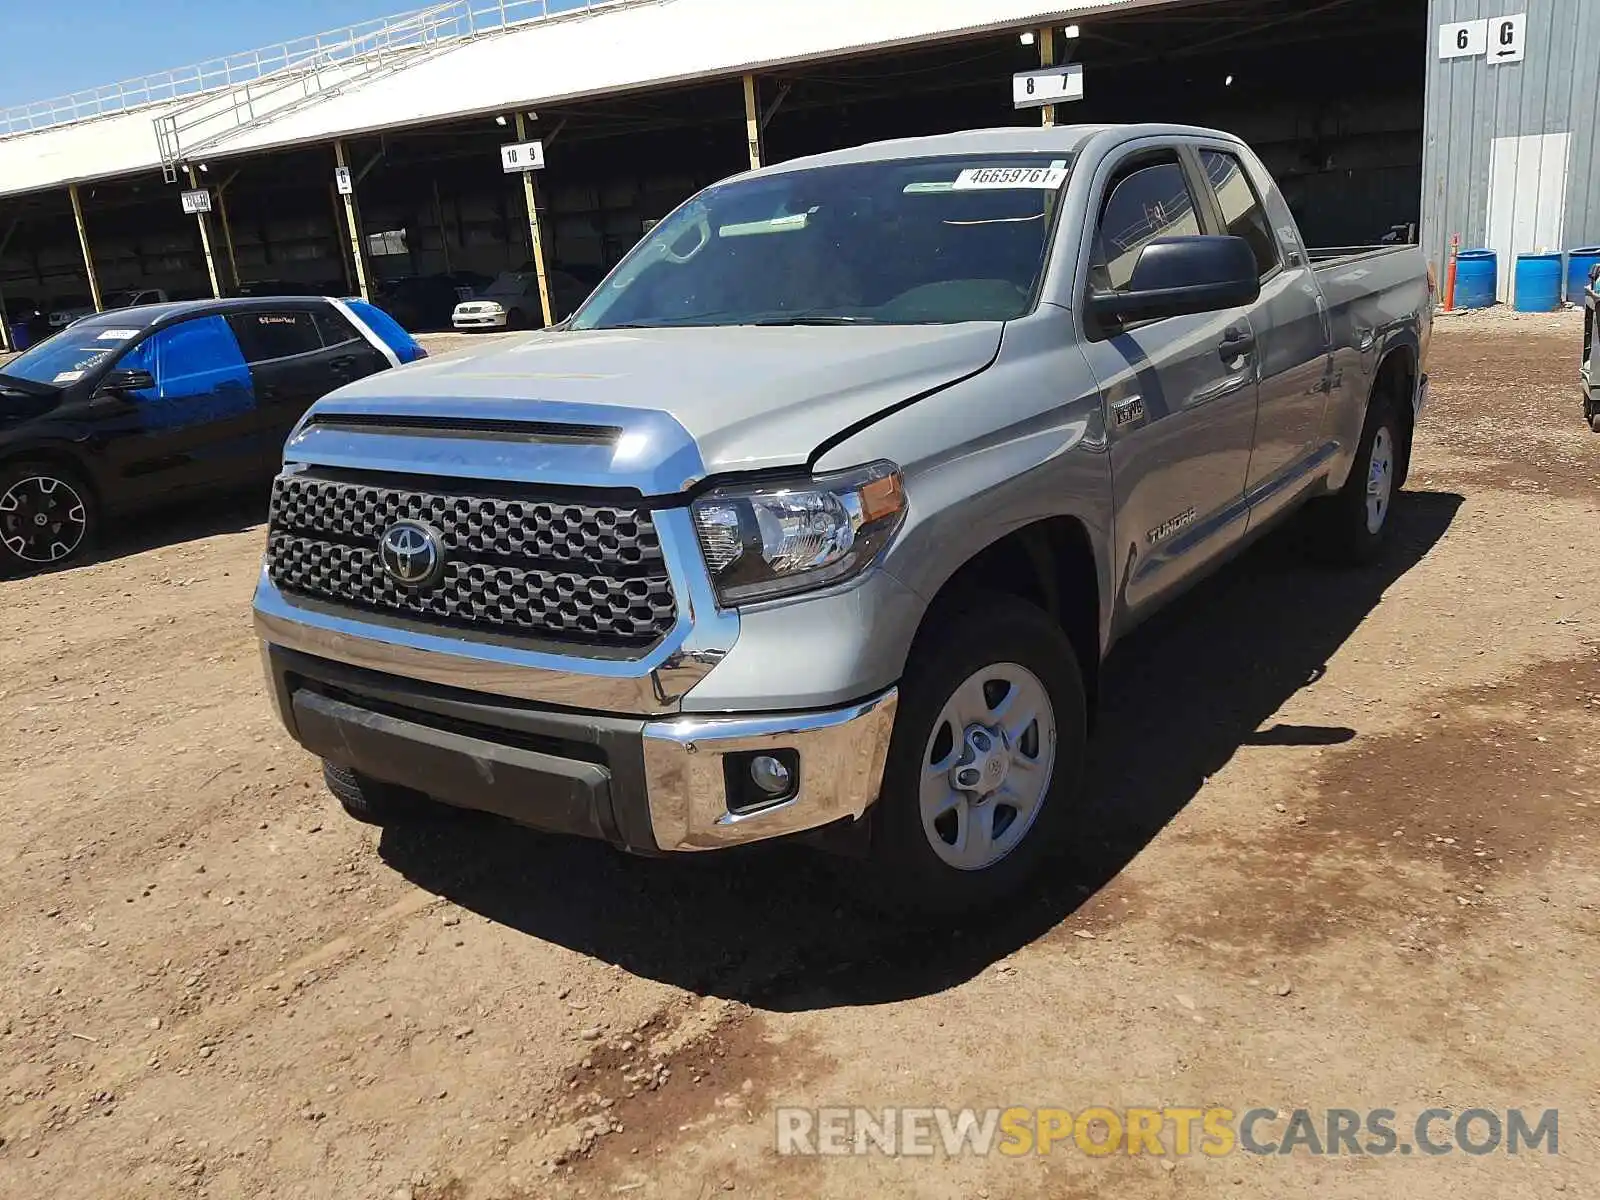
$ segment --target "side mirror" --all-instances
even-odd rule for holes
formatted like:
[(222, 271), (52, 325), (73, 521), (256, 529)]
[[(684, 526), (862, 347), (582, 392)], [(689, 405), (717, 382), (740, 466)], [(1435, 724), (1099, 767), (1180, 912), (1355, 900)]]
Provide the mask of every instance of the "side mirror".
[(154, 388), (156, 384), (152, 372), (140, 369), (116, 369), (107, 373), (101, 384), (102, 390), (113, 392), (139, 391)]
[(1152, 239), (1141, 251), (1126, 291), (1096, 292), (1090, 298), (1090, 309), (1101, 323), (1110, 327), (1176, 316), (1219, 311), (1251, 304), (1259, 298), (1260, 288), (1257, 263), (1248, 241), (1233, 236), (1191, 236)]

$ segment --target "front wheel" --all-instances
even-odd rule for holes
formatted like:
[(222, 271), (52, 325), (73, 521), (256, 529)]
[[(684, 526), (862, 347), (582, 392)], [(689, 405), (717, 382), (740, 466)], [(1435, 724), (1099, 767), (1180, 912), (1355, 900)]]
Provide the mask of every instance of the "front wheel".
[(1012, 596), (976, 596), (934, 618), (918, 639), (900, 689), (901, 699), (876, 817), (873, 851), (893, 903), (914, 910), (944, 913), (989, 907), (1022, 887), (1063, 834), (1081, 779), (1087, 724), (1083, 684), (1074, 649), (1062, 629), (1041, 610)]
[(27, 574), (70, 563), (84, 556), (92, 546), (97, 529), (93, 492), (76, 473), (50, 463), (20, 462), (0, 466), (0, 574)]
[(343, 765), (324, 760), (323, 771), (325, 784), (349, 817), (360, 822), (381, 827), (407, 823), (437, 812), (438, 806), (423, 793), (374, 779)]

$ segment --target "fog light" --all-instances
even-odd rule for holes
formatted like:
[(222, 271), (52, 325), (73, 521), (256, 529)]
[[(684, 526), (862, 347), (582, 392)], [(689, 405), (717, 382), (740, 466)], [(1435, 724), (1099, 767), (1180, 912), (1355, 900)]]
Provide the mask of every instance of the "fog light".
[(790, 768), (778, 759), (769, 755), (758, 755), (751, 760), (749, 771), (752, 782), (765, 793), (774, 797), (783, 795), (790, 790), (792, 775)]
[(722, 760), (727, 808), (731, 814), (738, 815), (753, 813), (786, 803), (798, 795), (800, 784), (801, 765), (798, 751), (785, 747), (758, 751), (738, 752), (724, 756)]

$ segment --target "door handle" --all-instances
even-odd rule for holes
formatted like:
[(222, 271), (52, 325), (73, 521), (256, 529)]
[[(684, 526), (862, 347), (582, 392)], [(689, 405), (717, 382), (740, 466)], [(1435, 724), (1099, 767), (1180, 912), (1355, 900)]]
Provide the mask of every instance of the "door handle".
[(1224, 362), (1231, 363), (1238, 359), (1251, 355), (1256, 350), (1256, 337), (1250, 330), (1235, 326), (1226, 330), (1219, 348), (1219, 354)]
[(345, 356), (330, 360), (329, 365), (332, 374), (339, 377), (353, 376), (356, 366), (356, 358), (349, 356)]

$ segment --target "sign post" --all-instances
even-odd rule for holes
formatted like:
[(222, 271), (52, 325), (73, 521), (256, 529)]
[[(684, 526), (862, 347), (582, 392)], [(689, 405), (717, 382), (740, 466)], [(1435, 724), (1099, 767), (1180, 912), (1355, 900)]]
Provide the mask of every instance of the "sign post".
[(358, 209), (346, 156), (345, 143), (340, 140), (335, 142), (336, 159), (335, 184), (338, 193), (343, 199), (343, 205), (349, 229), (358, 289), (362, 299), (370, 303), (371, 297), (368, 282), (365, 249), (362, 242)]
[(527, 141), (524, 115), (520, 110), (516, 115), (516, 127), (519, 144), (501, 147), (502, 167), (508, 173), (520, 173), (522, 177), (530, 231), (530, 256), (533, 262), (538, 286), (543, 321), (546, 329), (555, 322), (540, 228), (533, 172), (544, 168), (543, 146), (540, 140)]
[(198, 189), (195, 170), (192, 166), (185, 169), (191, 189), (181, 194), (184, 211), (195, 215), (199, 229), (204, 258), (215, 298), (221, 298), (222, 293), (214, 258), (207, 215), (212, 211), (212, 197), (208, 189)]

